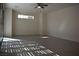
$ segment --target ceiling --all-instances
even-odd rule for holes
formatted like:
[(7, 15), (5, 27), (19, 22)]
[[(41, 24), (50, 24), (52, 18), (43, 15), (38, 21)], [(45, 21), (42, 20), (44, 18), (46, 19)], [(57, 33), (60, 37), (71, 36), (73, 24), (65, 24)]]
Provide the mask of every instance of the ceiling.
[(40, 10), (44, 12), (45, 13), (46, 13), (57, 10), (68, 7), (76, 5), (79, 5), (78, 3), (45, 3), (49, 5), (47, 6), (43, 9), (38, 9), (33, 7), (37, 4), (35, 3), (6, 3), (6, 8), (10, 8), (20, 13), (26, 13), (35, 14), (40, 12)]

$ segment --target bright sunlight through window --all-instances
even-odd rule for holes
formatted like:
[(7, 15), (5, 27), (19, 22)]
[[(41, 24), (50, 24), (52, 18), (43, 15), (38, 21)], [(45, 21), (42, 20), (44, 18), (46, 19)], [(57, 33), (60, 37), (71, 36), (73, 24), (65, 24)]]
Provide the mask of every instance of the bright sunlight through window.
[(34, 16), (26, 15), (24, 15), (18, 14), (18, 19), (34, 19)]

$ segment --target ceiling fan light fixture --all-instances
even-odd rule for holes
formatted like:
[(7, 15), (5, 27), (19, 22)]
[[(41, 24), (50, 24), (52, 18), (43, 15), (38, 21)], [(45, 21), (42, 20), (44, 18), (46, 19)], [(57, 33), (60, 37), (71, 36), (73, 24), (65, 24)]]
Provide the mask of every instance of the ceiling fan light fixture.
[(41, 8), (41, 6), (36, 7), (39, 8)]

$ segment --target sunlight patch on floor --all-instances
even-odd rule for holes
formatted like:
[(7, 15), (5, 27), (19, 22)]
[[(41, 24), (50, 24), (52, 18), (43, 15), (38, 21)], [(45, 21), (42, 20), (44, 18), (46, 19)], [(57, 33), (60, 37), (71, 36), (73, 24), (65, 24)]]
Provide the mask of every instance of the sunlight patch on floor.
[[(5, 37), (2, 44), (1, 49), (0, 57), (1, 56), (59, 56), (59, 55), (50, 50), (44, 46), (40, 44), (37, 44), (39, 43), (35, 41), (25, 40), (27, 41), (19, 39), (9, 38)], [(43, 38), (49, 38), (47, 36), (43, 36)]]
[(44, 37), (40, 37), (43, 38), (50, 38), (47, 36), (42, 36)]
[(5, 39), (2, 41), (20, 41), (20, 39), (16, 39), (4, 37), (3, 39)]

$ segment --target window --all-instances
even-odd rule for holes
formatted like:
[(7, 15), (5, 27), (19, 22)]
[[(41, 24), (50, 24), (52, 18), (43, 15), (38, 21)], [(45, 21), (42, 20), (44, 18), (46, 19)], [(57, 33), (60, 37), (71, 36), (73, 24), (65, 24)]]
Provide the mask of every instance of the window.
[(26, 15), (17, 14), (19, 15), (17, 16), (19, 20), (20, 19), (34, 19), (34, 16)]

